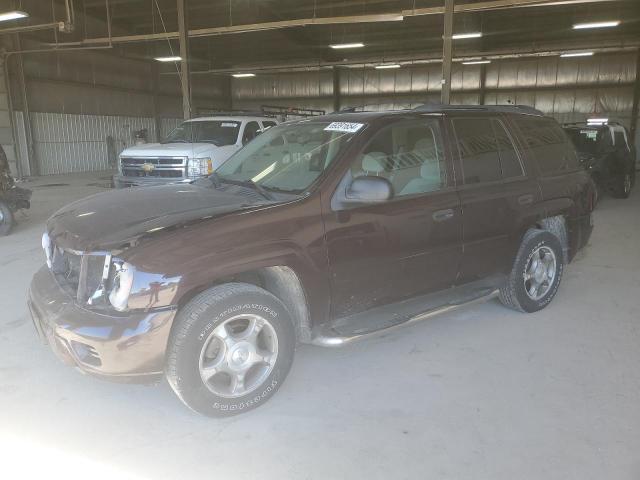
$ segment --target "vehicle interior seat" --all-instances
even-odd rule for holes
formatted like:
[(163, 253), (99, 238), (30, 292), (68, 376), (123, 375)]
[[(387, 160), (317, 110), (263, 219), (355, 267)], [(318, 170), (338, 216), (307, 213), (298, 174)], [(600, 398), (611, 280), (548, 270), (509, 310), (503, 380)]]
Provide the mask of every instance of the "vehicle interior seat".
[(413, 165), (402, 170), (402, 178), (406, 183), (396, 182), (399, 188), (398, 191), (400, 195), (408, 195), (418, 193), (438, 190), (442, 185), (442, 180), (440, 168), (440, 163), (435, 142), (431, 137), (419, 139), (415, 144), (413, 149), (409, 154), (414, 161)]

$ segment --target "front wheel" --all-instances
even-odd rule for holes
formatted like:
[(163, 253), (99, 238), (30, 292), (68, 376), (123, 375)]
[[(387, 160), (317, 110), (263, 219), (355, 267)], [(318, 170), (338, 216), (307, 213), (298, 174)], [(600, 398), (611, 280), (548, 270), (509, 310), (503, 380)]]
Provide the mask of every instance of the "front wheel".
[(4, 236), (8, 235), (12, 228), (14, 223), (14, 218), (12, 212), (6, 203), (0, 201), (0, 236)]
[(265, 290), (250, 284), (231, 283), (212, 288), (194, 297), (177, 316), (169, 343), (166, 370), (166, 375), (170, 385), (181, 400), (194, 411), (210, 416), (231, 416), (255, 408), (271, 398), (280, 387), (291, 367), (295, 348), (295, 329), (287, 309), (279, 299)]
[(511, 308), (524, 312), (532, 312), (540, 310), (549, 304), (557, 292), (563, 272), (564, 264), (564, 255), (561, 243), (555, 235), (547, 231), (541, 230), (529, 230), (524, 237), (513, 267), (506, 284), (500, 291), (499, 297), (503, 304)]

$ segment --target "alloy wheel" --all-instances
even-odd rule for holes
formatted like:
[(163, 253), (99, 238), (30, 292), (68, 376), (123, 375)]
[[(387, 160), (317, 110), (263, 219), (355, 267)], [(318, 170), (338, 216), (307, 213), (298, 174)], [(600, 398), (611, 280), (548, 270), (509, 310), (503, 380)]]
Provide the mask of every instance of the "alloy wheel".
[(556, 277), (557, 271), (557, 261), (556, 256), (552, 249), (546, 246), (540, 246), (533, 252), (528, 261), (523, 278), (525, 290), (529, 298), (535, 301), (539, 300), (545, 296), (551, 289)]
[(211, 333), (205, 342), (200, 353), (199, 370), (201, 378), (206, 387), (214, 394), (228, 398), (235, 398), (243, 396), (257, 389), (267, 378), (274, 368), (278, 354), (278, 339), (274, 328), (269, 321), (260, 316), (251, 314), (243, 314), (228, 319), (216, 327)]

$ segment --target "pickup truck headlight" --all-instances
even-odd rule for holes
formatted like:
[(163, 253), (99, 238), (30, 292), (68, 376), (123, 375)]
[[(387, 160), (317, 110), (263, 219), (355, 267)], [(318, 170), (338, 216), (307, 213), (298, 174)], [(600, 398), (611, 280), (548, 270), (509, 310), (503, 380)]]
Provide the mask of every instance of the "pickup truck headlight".
[(213, 173), (212, 159), (207, 157), (205, 158), (201, 158), (189, 159), (188, 164), (188, 176), (192, 178), (196, 178), (209, 175)]
[(126, 262), (114, 261), (112, 267), (114, 270), (114, 274), (109, 295), (109, 301), (114, 308), (119, 311), (124, 311), (128, 309), (128, 304), (129, 296), (131, 292), (133, 284), (135, 269), (132, 265)]

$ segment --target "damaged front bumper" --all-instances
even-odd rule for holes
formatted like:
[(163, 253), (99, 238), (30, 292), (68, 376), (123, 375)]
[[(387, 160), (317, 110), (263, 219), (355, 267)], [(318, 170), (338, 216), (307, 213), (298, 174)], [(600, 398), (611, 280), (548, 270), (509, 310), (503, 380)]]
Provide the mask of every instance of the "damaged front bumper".
[(163, 309), (122, 314), (97, 312), (82, 307), (59, 286), (55, 277), (45, 265), (35, 274), (30, 287), (28, 303), (35, 328), (43, 342), (49, 344), (56, 355), (64, 362), (90, 374), (115, 381), (147, 382), (157, 380), (163, 373), (165, 353), (171, 327), (176, 311), (172, 309)]

